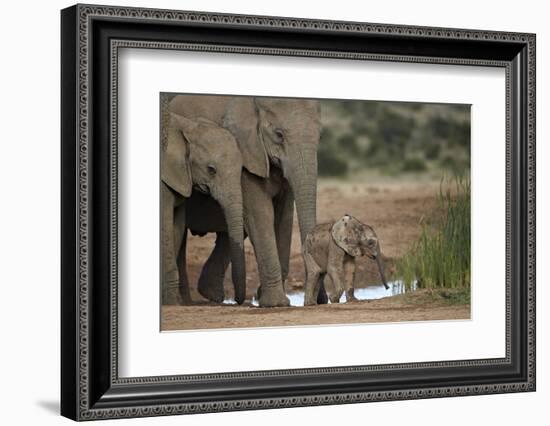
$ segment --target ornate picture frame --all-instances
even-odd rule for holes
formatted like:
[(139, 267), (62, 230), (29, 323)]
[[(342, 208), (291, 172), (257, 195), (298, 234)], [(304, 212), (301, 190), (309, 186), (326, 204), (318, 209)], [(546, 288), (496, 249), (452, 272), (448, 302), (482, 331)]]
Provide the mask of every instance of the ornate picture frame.
[[(535, 386), (535, 35), (518, 33), (254, 16), (87, 5), (77, 5), (61, 11), (62, 89), (61, 157), (62, 163), (61, 414), (75, 420), (86, 420), (273, 408), (532, 391)], [(118, 221), (117, 129), (118, 51), (122, 48), (177, 50), (378, 61), (499, 67), (506, 72), (506, 259), (506, 356), (502, 358), (372, 365), (336, 366), (317, 368), (145, 377), (119, 377), (117, 297)]]

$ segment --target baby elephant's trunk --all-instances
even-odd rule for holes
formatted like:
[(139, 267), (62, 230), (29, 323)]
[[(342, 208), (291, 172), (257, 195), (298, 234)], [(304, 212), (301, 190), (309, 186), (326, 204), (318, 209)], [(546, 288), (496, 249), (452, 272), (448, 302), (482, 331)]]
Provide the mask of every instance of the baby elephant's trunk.
[(379, 255), (375, 257), (376, 260), (381, 278), (384, 286), (387, 291), (389, 288), (386, 279), (382, 262), (381, 257), (381, 255)]

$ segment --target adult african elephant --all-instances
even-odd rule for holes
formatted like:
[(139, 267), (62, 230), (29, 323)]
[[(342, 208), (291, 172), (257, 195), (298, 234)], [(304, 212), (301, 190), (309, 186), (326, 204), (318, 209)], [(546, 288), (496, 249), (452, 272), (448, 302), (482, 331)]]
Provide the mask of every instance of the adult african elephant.
[[(225, 230), (225, 248), (228, 252), (233, 265), (232, 277), (235, 289), (235, 299), (239, 304), (245, 300), (246, 280), (245, 274), (243, 209), (241, 187), (242, 158), (234, 136), (227, 130), (206, 119), (190, 119), (184, 116), (171, 113), (161, 151), (161, 174), (162, 248), (163, 304), (187, 303), (191, 301), (185, 265), (185, 244), (187, 229), (203, 234), (203, 230), (194, 230), (188, 216), (188, 209), (202, 193), (205, 200), (202, 212), (212, 218), (209, 231)], [(214, 210), (209, 214), (208, 209)]]
[[(316, 222), (317, 160), (317, 149), (320, 136), (320, 103), (314, 100), (224, 96), (179, 95), (170, 102), (170, 111), (189, 116), (205, 117), (228, 129), (236, 138), (242, 155), (244, 168), (241, 181), (243, 196), (245, 227), (255, 251), (260, 278), (259, 299), (260, 306), (289, 306), (289, 301), (285, 293), (283, 284), (288, 274), (294, 207), (295, 201), (302, 242)], [(223, 296), (223, 274), (230, 260), (226, 247), (217, 243), (202, 271), (201, 280), (208, 287), (213, 300), (220, 300)]]

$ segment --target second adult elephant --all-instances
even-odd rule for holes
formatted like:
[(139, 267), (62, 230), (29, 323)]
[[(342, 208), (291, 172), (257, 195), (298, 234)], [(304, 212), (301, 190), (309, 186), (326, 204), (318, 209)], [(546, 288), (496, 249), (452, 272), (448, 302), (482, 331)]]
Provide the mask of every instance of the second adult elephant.
[[(262, 98), (217, 96), (195, 96), (179, 95), (171, 101), (170, 110), (179, 114), (205, 117), (228, 129), (236, 137), (243, 159), (242, 185), (245, 227), (255, 251), (260, 278), (259, 299), (260, 306), (289, 306), (289, 301), (285, 293), (283, 284), (288, 274), (294, 207), (295, 202), (302, 241), (316, 223), (317, 161), (317, 151), (320, 135), (320, 105), (318, 101), (305, 99)], [(211, 293), (223, 292), (223, 272), (229, 263), (227, 249), (217, 244), (202, 272), (202, 276), (211, 288)]]

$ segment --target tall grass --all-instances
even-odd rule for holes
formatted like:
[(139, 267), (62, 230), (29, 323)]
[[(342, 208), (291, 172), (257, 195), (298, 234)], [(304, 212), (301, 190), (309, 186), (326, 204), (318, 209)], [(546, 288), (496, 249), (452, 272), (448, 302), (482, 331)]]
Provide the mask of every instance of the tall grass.
[(396, 273), (409, 287), (415, 280), (419, 288), (441, 288), (470, 287), (470, 227), (471, 223), (470, 200), (470, 180), (458, 177), (447, 185), (445, 191), (443, 180), (437, 195), (437, 208), (433, 217), (427, 222), (423, 223), (420, 238), (396, 264)]

